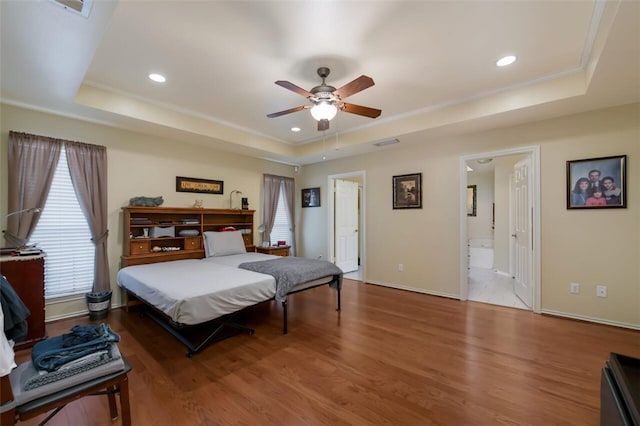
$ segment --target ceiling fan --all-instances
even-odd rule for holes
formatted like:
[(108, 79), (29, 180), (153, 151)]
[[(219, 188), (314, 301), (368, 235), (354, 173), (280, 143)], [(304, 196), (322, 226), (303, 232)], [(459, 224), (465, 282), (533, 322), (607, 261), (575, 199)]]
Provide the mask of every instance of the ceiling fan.
[(305, 97), (310, 101), (309, 105), (300, 106), (274, 113), (268, 114), (267, 117), (272, 118), (300, 111), (304, 109), (310, 109), (311, 114), (318, 122), (318, 131), (329, 130), (329, 121), (334, 118), (338, 110), (372, 118), (376, 118), (381, 115), (381, 110), (377, 109), (344, 102), (343, 99), (370, 87), (375, 84), (372, 78), (363, 75), (348, 83), (338, 89), (325, 83), (325, 80), (330, 73), (329, 67), (319, 67), (317, 73), (322, 79), (322, 83), (308, 91), (290, 82), (281, 80), (276, 81), (275, 84), (292, 91)]

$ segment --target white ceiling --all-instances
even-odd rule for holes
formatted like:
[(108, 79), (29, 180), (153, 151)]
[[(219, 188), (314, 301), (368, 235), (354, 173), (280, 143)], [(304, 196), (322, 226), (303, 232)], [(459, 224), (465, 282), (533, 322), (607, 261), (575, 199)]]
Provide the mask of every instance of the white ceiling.
[[(292, 164), (302, 164), (400, 146), (374, 147), (371, 143), (396, 137), (402, 144), (429, 141), (436, 134), (477, 130), (539, 120), (588, 110), (640, 101), (640, 2), (636, 1), (320, 1), (95, 1), (88, 18), (72, 13), (49, 0), (1, 1), (1, 101), (42, 110)], [(273, 83), (284, 79), (308, 90), (321, 83), (315, 69), (327, 65), (332, 71), (326, 82), (338, 88), (363, 74), (373, 77), (376, 85), (348, 98), (347, 102), (382, 109), (382, 115), (376, 120), (339, 111), (327, 132), (318, 132), (308, 110), (269, 119), (266, 114), (306, 104), (307, 99)], [(497, 68), (494, 61), (506, 54), (515, 54), (519, 60), (509, 67)], [(152, 83), (146, 75), (159, 71), (169, 79), (165, 84)], [(294, 125), (303, 129), (297, 133), (289, 131)]]

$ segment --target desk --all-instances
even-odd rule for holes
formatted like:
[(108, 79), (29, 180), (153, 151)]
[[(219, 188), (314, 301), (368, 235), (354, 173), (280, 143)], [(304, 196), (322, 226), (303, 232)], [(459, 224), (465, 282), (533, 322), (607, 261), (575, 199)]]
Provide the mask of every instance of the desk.
[(289, 256), (289, 252), (290, 246), (279, 246), (265, 247), (259, 246), (257, 247), (256, 248), (256, 252), (261, 253), (275, 255), (284, 257)]
[(22, 342), (16, 343), (15, 348), (17, 350), (32, 347), (36, 342), (45, 338), (45, 311), (44, 288), (44, 254), (39, 255), (23, 256), (0, 256), (0, 273), (5, 276), (31, 313), (27, 319), (28, 329), (27, 337)]

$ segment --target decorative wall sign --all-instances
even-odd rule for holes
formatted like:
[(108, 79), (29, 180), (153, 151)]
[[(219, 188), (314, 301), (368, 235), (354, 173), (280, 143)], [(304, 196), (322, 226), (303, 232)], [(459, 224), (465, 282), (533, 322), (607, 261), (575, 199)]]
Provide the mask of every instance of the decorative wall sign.
[(176, 192), (188, 192), (212, 194), (223, 194), (223, 181), (211, 180), (195, 178), (176, 176)]

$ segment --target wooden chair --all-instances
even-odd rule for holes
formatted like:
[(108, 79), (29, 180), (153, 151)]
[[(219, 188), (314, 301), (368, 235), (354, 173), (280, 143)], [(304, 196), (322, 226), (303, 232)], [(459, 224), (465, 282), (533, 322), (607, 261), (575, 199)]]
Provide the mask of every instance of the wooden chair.
[(131, 367), (123, 356), (118, 371), (113, 371), (99, 377), (95, 377), (82, 373), (67, 379), (60, 380), (57, 384), (55, 391), (44, 395), (40, 393), (27, 391), (16, 397), (14, 393), (17, 378), (15, 374), (21, 367), (17, 367), (10, 375), (1, 377), (1, 426), (8, 426), (40, 415), (54, 409), (40, 424), (46, 423), (68, 403), (86, 396), (107, 394), (111, 418), (114, 421), (118, 416), (118, 410), (114, 394), (119, 394), (122, 414), (122, 425), (127, 426), (131, 425), (128, 384), (128, 377)]

